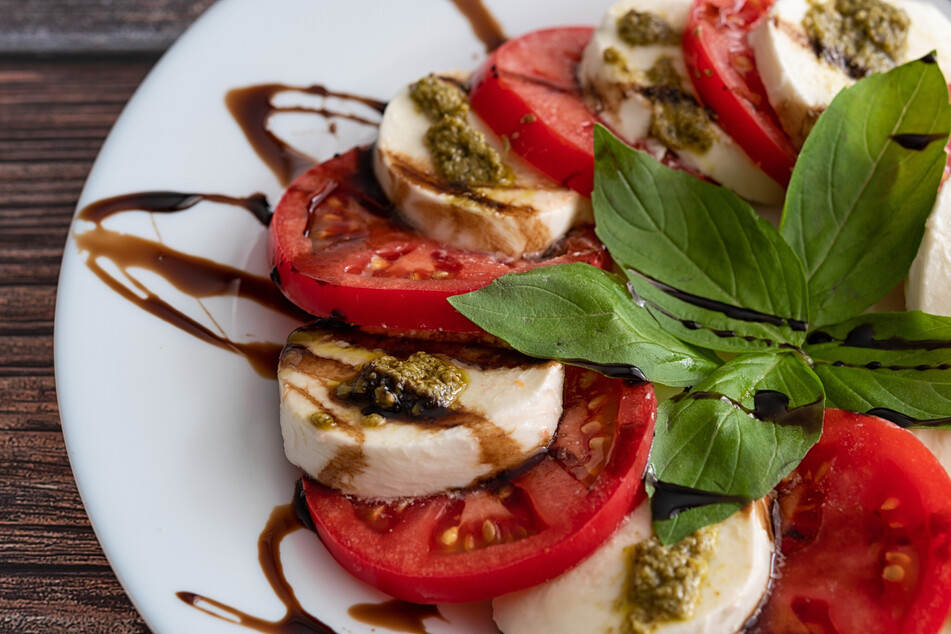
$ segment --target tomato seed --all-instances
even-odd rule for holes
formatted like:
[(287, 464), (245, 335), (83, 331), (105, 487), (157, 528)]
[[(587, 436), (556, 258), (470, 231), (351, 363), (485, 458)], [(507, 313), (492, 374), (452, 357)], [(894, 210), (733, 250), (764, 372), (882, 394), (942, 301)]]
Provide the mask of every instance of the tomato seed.
[(498, 535), (498, 531), (496, 526), (493, 522), (489, 520), (485, 520), (482, 526), (482, 532), (484, 541), (488, 543), (492, 543), (496, 540)]
[(447, 546), (450, 546), (456, 543), (458, 539), (459, 529), (458, 527), (451, 527), (442, 533), (440, 537), (440, 542)]
[(581, 427), (581, 431), (586, 435), (593, 434), (601, 430), (602, 428), (602, 423), (599, 418), (592, 419)]
[(606, 400), (608, 396), (602, 394), (589, 401), (587, 406), (589, 410), (593, 410), (597, 408), (603, 404)]
[(884, 501), (880, 507), (881, 510), (886, 511), (894, 510), (900, 505), (900, 501), (894, 497), (889, 497)]
[(890, 582), (901, 582), (905, 576), (905, 569), (898, 565), (888, 565), (883, 569), (882, 576), (883, 579)]
[(910, 556), (904, 553), (897, 551), (892, 551), (885, 554), (885, 559), (888, 564), (894, 564), (902, 567), (906, 567), (910, 565), (912, 561)]

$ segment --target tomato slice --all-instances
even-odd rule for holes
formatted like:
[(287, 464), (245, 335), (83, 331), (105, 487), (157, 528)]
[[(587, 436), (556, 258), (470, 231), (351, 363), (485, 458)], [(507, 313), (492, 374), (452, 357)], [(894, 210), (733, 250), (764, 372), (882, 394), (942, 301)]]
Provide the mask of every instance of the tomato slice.
[(768, 100), (764, 86), (755, 68), (753, 53), (746, 36), (764, 17), (775, 0), (694, 0), (682, 41), (686, 66), (695, 89), (701, 101), (716, 113), (718, 123), (769, 176), (784, 186), (788, 184), (798, 152), (782, 128), (778, 118)]
[(478, 601), (534, 585), (560, 574), (597, 548), (644, 495), (642, 481), (656, 416), (656, 401), (651, 384), (635, 385), (574, 367), (567, 367), (564, 395), (564, 414), (555, 438), (545, 457), (510, 475), (466, 492), (380, 503), (349, 498), (304, 478), (305, 499), (320, 538), (337, 561), (352, 574), (396, 598), (421, 603)]
[(372, 175), (370, 149), (357, 148), (310, 169), (292, 183), (275, 208), (269, 231), (269, 254), (272, 265), (272, 278), (292, 302), (311, 315), (335, 318), (356, 325), (388, 328), (479, 332), (478, 328), (454, 309), (445, 299), (480, 288), (503, 274), (523, 271), (539, 265), (581, 261), (604, 267), (609, 258), (590, 227), (577, 228), (541, 256), (504, 260), (488, 254), (455, 249), (422, 237), (393, 219), (392, 209)]
[(495, 50), (473, 76), (470, 94), (472, 109), (497, 134), (506, 138), (515, 152), (535, 167), (561, 184), (589, 197), (593, 186), (593, 132), (597, 117), (585, 106), (576, 74), (576, 67), (593, 32), (592, 27), (567, 27), (541, 30), (510, 40)]
[(951, 480), (936, 458), (910, 433), (882, 419), (838, 410), (827, 410), (822, 437), (789, 478), (777, 488), (782, 527), (781, 550), (784, 564), (754, 632), (878, 634), (938, 632), (951, 607)]

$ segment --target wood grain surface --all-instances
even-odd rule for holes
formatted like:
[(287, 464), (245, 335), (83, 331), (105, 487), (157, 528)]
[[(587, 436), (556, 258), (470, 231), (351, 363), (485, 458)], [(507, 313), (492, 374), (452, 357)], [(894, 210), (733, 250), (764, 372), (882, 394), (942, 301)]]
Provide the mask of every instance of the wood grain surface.
[(191, 24), (214, 0), (0, 0), (0, 53), (26, 54), (31, 53), (114, 53), (137, 52), (152, 53), (166, 49), (178, 36), (186, 25)]
[(212, 0), (0, 0), (0, 632), (148, 632), (112, 572), (88, 521), (71, 472), (60, 427), (53, 367), (53, 325), (57, 279), (68, 228), (81, 188), (104, 139), (124, 105), (160, 54)]

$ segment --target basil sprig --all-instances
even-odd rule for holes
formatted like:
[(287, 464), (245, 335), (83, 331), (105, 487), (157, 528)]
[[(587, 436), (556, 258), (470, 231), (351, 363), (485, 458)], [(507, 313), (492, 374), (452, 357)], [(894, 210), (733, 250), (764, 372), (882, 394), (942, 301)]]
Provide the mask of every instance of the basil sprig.
[[(839, 94), (821, 117), (803, 147), (792, 176), (779, 230), (758, 217), (750, 206), (729, 191), (669, 169), (598, 128), (595, 134), (595, 190), (592, 197), (598, 234), (616, 262), (623, 278), (583, 265), (553, 266), (501, 278), (485, 288), (449, 301), (469, 319), (527, 354), (597, 367), (636, 366), (651, 380), (690, 388), (660, 406), (647, 480), (657, 535), (668, 545), (705, 525), (722, 520), (746, 502), (763, 496), (795, 468), (820, 435), (824, 405), (880, 414), (904, 425), (951, 428), (951, 319), (918, 313), (859, 315), (904, 278), (915, 255), (940, 182), (951, 120), (946, 83), (933, 59), (926, 58), (865, 79)], [(735, 358), (720, 365), (710, 351)]]

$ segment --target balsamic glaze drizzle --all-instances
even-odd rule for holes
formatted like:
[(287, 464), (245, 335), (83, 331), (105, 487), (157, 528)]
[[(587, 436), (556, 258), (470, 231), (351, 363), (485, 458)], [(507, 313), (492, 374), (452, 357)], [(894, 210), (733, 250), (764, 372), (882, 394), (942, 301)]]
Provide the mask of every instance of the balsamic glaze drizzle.
[(487, 52), (491, 52), (503, 44), (507, 39), (500, 24), (496, 19), (486, 8), (481, 0), (451, 0), (457, 9), (469, 22), (474, 33), (484, 44)]
[(685, 511), (706, 506), (718, 504), (733, 504), (743, 507), (753, 501), (743, 496), (723, 494), (705, 491), (658, 480), (648, 473), (647, 480), (648, 485), (653, 487), (654, 492), (650, 499), (652, 517), (656, 520), (670, 520)]
[(886, 351), (930, 351), (942, 349), (951, 349), (951, 340), (926, 339), (916, 340), (911, 340), (901, 337), (892, 337), (881, 339), (875, 339), (875, 326), (871, 323), (865, 323), (857, 326), (850, 331), (844, 339), (838, 339), (823, 331), (817, 331), (810, 333), (806, 343), (814, 345), (838, 342), (847, 347), (862, 348)]
[[(779, 327), (784, 327), (801, 333), (808, 329), (808, 324), (800, 320), (772, 315), (706, 298), (683, 291), (633, 269), (628, 269), (628, 272), (642, 278), (659, 290), (685, 303), (722, 314), (731, 319), (753, 323), (764, 323)], [(695, 321), (680, 317), (651, 301), (643, 299), (635, 290), (632, 283), (628, 282), (628, 290), (635, 302), (643, 306), (646, 302), (666, 316), (681, 323), (685, 328), (692, 330), (707, 329), (720, 338), (729, 338), (738, 336), (734, 330), (715, 329)], [(771, 339), (745, 335), (742, 339), (749, 342), (758, 341), (770, 347), (776, 343)]]
[(581, 367), (598, 372), (610, 378), (623, 379), (639, 383), (647, 383), (649, 380), (640, 368), (632, 364), (616, 363), (594, 363), (579, 359), (563, 359), (564, 363)]
[[(93, 223), (93, 227), (74, 235), (79, 250), (88, 253), (85, 263), (88, 269), (115, 292), (138, 307), (207, 343), (243, 356), (261, 376), (273, 378), (281, 345), (267, 342), (237, 342), (191, 318), (154, 293), (131, 273), (130, 269), (145, 269), (162, 277), (180, 291), (198, 299), (234, 295), (254, 301), (272, 310), (303, 320), (304, 314), (288, 302), (269, 279), (249, 274), (241, 269), (227, 266), (173, 249), (157, 241), (106, 229), (102, 223), (108, 217), (131, 211), (143, 211), (155, 213), (176, 213), (189, 209), (203, 200), (226, 204), (248, 211), (264, 226), (269, 220), (270, 210), (264, 197), (259, 194), (244, 198), (210, 194), (152, 191), (111, 197), (89, 204), (78, 213), (78, 219)], [(101, 260), (107, 260), (120, 270), (128, 286), (101, 265)]]
[(951, 417), (938, 418), (934, 419), (917, 419), (907, 415), (888, 408), (874, 408), (867, 411), (867, 414), (885, 419), (901, 427), (906, 428), (914, 427), (921, 428), (942, 428), (951, 425)]
[(923, 151), (932, 143), (938, 141), (944, 141), (947, 137), (947, 133), (930, 134), (903, 133), (892, 135), (890, 138), (905, 149), (915, 151)]
[(274, 83), (251, 86), (230, 90), (225, 99), (228, 109), (241, 128), (249, 142), (263, 162), (272, 170), (282, 185), (286, 187), (296, 177), (315, 164), (315, 159), (298, 151), (272, 133), (269, 126), (271, 117), (277, 113), (304, 112), (317, 115), (332, 123), (335, 119), (346, 119), (366, 126), (377, 127), (379, 122), (356, 114), (325, 108), (312, 108), (301, 106), (283, 107), (273, 104), (275, 95), (285, 92), (295, 92), (323, 97), (331, 97), (362, 104), (380, 113), (384, 111), (387, 103), (375, 99), (342, 92), (336, 92), (319, 85), (300, 87)]

